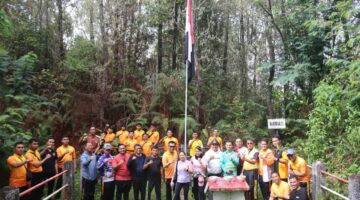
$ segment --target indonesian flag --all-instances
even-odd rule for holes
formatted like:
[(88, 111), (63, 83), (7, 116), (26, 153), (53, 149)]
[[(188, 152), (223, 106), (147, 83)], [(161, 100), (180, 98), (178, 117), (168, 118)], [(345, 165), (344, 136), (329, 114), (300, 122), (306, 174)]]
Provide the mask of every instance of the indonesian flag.
[(188, 68), (188, 82), (191, 82), (192, 79), (195, 74), (195, 67), (194, 48), (195, 40), (193, 28), (193, 23), (192, 4), (192, 0), (187, 0), (186, 9), (185, 38), (185, 63)]

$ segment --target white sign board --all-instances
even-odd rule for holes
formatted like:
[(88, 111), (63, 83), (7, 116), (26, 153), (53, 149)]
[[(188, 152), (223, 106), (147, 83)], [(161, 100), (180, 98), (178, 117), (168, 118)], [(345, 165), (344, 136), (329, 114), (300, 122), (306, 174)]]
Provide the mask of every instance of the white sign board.
[(282, 119), (268, 119), (268, 129), (285, 129), (286, 127), (285, 119), (281, 118)]

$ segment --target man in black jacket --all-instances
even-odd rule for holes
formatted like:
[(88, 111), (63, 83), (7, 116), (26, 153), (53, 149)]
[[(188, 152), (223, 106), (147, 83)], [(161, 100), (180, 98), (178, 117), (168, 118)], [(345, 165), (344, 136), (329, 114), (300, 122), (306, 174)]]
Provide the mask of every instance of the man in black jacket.
[(141, 200), (145, 200), (146, 192), (146, 175), (144, 170), (143, 167), (145, 163), (145, 156), (142, 152), (142, 148), (140, 144), (136, 144), (134, 149), (135, 153), (135, 154), (132, 155), (128, 161), (127, 166), (131, 173), (133, 185), (134, 198), (135, 200), (139, 200), (139, 192), (141, 195)]

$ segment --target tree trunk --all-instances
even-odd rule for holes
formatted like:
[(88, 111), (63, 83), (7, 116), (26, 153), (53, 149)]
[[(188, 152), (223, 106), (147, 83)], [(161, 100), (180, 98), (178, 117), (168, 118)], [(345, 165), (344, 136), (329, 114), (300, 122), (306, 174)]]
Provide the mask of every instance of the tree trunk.
[(269, 62), (270, 60), (271, 66), (269, 71), (269, 75), (267, 85), (268, 94), (267, 95), (267, 106), (268, 114), (269, 118), (274, 118), (273, 101), (273, 97), (272, 95), (273, 91), (273, 87), (272, 82), (274, 79), (275, 71), (275, 67), (273, 63), (275, 63), (275, 48), (273, 43), (272, 28), (269, 26), (268, 25), (268, 29), (266, 32), (265, 31), (268, 48)]
[(94, 7), (92, 3), (91, 4), (89, 10), (89, 18), (90, 22), (89, 23), (89, 28), (90, 40), (94, 45), (95, 40), (94, 42)]
[(177, 54), (176, 50), (177, 44), (177, 37), (178, 29), (177, 31), (178, 15), (178, 5), (177, 0), (174, 0), (174, 10), (173, 27), (173, 32), (172, 37), (173, 35), (172, 48), (172, 69), (175, 70), (177, 68), (176, 63)]
[(65, 55), (64, 43), (63, 38), (64, 33), (63, 28), (63, 5), (62, 0), (57, 0), (58, 13), (57, 24), (58, 30), (58, 34), (59, 56), (58, 61), (64, 60), (63, 59)]
[(161, 73), (162, 71), (162, 62), (163, 54), (162, 39), (163, 39), (162, 37), (162, 33), (163, 25), (161, 21), (158, 25), (158, 39), (157, 43), (158, 42), (157, 46), (158, 50), (157, 48), (158, 53), (157, 58), (158, 56), (157, 62), (158, 60), (157, 65), (157, 73)]
[(230, 27), (229, 26), (230, 20), (229, 11), (227, 11), (226, 18), (225, 29), (225, 33), (224, 44), (225, 42), (223, 57), (223, 73), (226, 74), (227, 72), (228, 57), (228, 53), (229, 37), (229, 31)]
[(246, 57), (246, 53), (245, 34), (244, 17), (243, 13), (241, 13), (240, 18), (240, 73), (241, 80), (240, 83), (240, 92), (241, 96), (244, 100), (245, 102), (247, 99), (247, 94), (248, 96), (247, 89), (248, 73)]

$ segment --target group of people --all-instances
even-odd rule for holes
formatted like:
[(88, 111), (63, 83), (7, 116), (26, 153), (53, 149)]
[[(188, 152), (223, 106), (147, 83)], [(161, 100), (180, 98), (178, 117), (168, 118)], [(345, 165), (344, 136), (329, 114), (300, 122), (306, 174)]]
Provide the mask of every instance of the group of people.
[[(183, 190), (184, 200), (188, 199), (190, 187), (195, 200), (213, 199), (212, 192), (207, 189), (207, 178), (213, 176), (221, 177), (226, 176), (244, 176), (250, 190), (245, 192), (245, 199), (249, 200), (258, 199), (257, 189), (259, 185), (263, 199), (270, 200), (280, 199), (301, 200), (309, 200), (309, 190), (310, 174), (305, 160), (297, 155), (293, 149), (285, 149), (282, 145), (279, 135), (271, 138), (273, 149), (270, 149), (267, 139), (260, 140), (260, 151), (256, 147), (255, 140), (249, 137), (246, 141), (246, 148), (241, 138), (237, 138), (234, 145), (229, 141), (225, 142), (225, 147), (223, 151), (223, 141), (217, 129), (214, 129), (212, 136), (208, 138), (207, 145), (210, 149), (203, 153), (205, 149), (198, 133), (194, 132), (187, 146), (189, 150), (189, 157), (180, 147), (178, 139), (173, 136), (172, 130), (168, 130), (165, 137), (160, 139), (160, 134), (152, 124), (147, 132), (142, 129), (141, 124), (137, 124), (135, 130), (126, 130), (125, 126), (115, 133), (114, 128), (107, 126), (103, 132), (91, 126), (89, 133), (80, 138), (80, 143), (84, 143), (84, 150), (80, 157), (82, 185), (82, 196), (84, 200), (93, 200), (97, 183), (101, 181), (101, 199), (105, 200), (118, 199), (129, 199), (130, 191), (133, 187), (134, 200), (150, 200), (154, 189), (157, 200), (161, 200), (161, 184), (163, 179), (166, 186), (166, 200), (180, 199), (180, 191)], [(24, 143), (18, 141), (14, 146), (14, 154), (8, 158), (8, 165), (10, 169), (10, 176), (9, 185), (18, 188), (21, 192), (32, 186), (62, 171), (65, 162), (72, 162), (76, 172), (76, 153), (74, 147), (69, 145), (69, 137), (64, 136), (61, 141), (62, 145), (55, 150), (55, 142), (54, 138), (49, 138), (45, 148), (38, 150), (39, 144), (36, 139), (30, 139), (29, 144), (29, 150), (24, 154)], [(21, 198), (35, 200), (42, 198), (43, 193), (43, 187), (39, 187), (29, 194)], [(49, 194), (53, 193), (54, 181), (50, 181), (47, 185)], [(60, 189), (62, 181), (60, 176), (57, 181), (56, 187)], [(29, 170), (32, 177), (27, 176)], [(100, 131), (100, 135), (96, 134)]]

